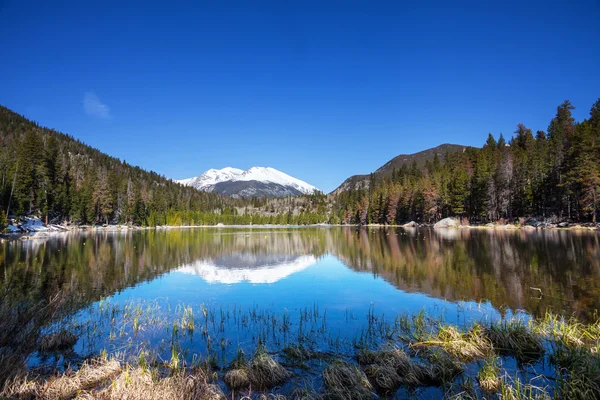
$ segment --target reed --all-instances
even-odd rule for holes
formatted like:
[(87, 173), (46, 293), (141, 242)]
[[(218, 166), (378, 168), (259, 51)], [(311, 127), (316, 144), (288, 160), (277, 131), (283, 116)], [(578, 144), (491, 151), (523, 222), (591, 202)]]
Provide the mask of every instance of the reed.
[(492, 356), (485, 360), (483, 365), (478, 372), (477, 377), (479, 385), (484, 392), (488, 394), (494, 393), (498, 391), (500, 387), (500, 382), (499, 375), (500, 369), (496, 358)]

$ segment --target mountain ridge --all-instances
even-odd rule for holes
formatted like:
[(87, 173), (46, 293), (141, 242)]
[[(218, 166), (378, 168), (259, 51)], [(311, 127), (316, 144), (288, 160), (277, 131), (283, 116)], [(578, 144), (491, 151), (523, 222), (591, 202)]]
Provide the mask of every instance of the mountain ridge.
[(175, 181), (176, 182), (186, 186), (190, 186), (202, 191), (211, 192), (227, 195), (235, 198), (264, 197), (278, 197), (295, 196), (305, 194), (311, 194), (319, 190), (317, 188), (301, 180), (284, 173), (274, 168), (254, 166), (246, 170), (230, 167), (226, 167), (219, 170), (215, 169), (210, 169), (199, 176)]
[[(423, 168), (428, 161), (432, 162), (436, 155), (441, 158), (446, 154), (450, 154), (465, 150), (472, 146), (468, 146), (456, 144), (444, 143), (435, 147), (408, 154), (400, 154), (391, 159), (376, 170), (372, 174), (381, 177), (390, 177), (395, 169), (398, 169), (404, 166), (409, 166), (415, 161), (418, 168)], [(368, 180), (371, 174), (358, 174), (349, 177), (330, 194), (338, 194), (353, 187), (354, 188), (368, 184)]]

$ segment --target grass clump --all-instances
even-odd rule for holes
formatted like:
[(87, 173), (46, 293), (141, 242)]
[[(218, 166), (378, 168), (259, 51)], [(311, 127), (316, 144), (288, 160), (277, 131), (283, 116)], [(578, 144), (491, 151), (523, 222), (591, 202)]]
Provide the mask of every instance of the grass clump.
[(520, 320), (512, 320), (494, 324), (485, 329), (485, 335), (499, 353), (503, 355), (513, 355), (518, 361), (525, 362), (530, 362), (535, 361), (542, 357), (545, 351), (541, 337), (529, 329), (527, 325)]
[(202, 373), (192, 374), (179, 373), (162, 379), (157, 379), (155, 374), (151, 371), (140, 368), (134, 368), (125, 370), (104, 389), (96, 392), (89, 392), (78, 397), (83, 398), (110, 400), (114, 399), (143, 400), (192, 400), (196, 399), (211, 400), (219, 400), (226, 398), (218, 386), (210, 384)]
[(409, 387), (424, 386), (440, 386), (451, 381), (463, 371), (462, 367), (445, 353), (441, 351), (428, 350), (424, 355), (428, 362), (418, 362), (412, 359), (401, 348), (389, 348), (381, 351), (362, 351), (357, 355), (357, 359), (361, 365), (367, 364), (364, 368), (367, 377), (379, 393), (388, 394), (395, 392), (399, 387), (404, 385)]
[(415, 347), (426, 347), (435, 346), (439, 347), (449, 354), (464, 362), (469, 362), (478, 359), (484, 358), (492, 352), (492, 346), (484, 333), (485, 332), (481, 325), (475, 324), (465, 332), (461, 332), (455, 326), (439, 326), (437, 335), (429, 340), (422, 341), (413, 345)]
[(422, 383), (421, 378), (423, 374), (418, 364), (414, 363), (406, 353), (401, 348), (393, 347), (378, 351), (373, 351), (363, 350), (357, 354), (357, 360), (362, 365), (366, 364), (365, 373), (374, 386), (377, 391), (381, 393), (387, 393), (395, 391), (402, 385), (417, 386)]
[(247, 369), (241, 369), (232, 369), (227, 372), (223, 379), (229, 388), (235, 391), (246, 389), (250, 386), (250, 378)]
[(499, 398), (503, 400), (551, 400), (545, 389), (536, 387), (530, 384), (523, 384), (517, 376), (511, 383), (508, 378), (501, 379)]
[(322, 374), (323, 381), (326, 391), (324, 398), (332, 400), (370, 400), (373, 398), (372, 387), (364, 373), (355, 365), (341, 360), (336, 360), (326, 367)]
[(416, 375), (423, 385), (434, 386), (443, 386), (452, 381), (458, 376), (464, 372), (463, 366), (443, 351), (429, 350), (423, 357), (429, 362), (426, 364), (415, 364)]
[(494, 393), (498, 391), (500, 387), (500, 383), (499, 374), (500, 370), (496, 358), (492, 356), (487, 359), (484, 363), (482, 367), (479, 371), (477, 377), (479, 385), (484, 392), (488, 394)]
[(556, 366), (556, 371), (559, 376), (557, 390), (563, 398), (576, 399), (600, 399), (600, 354), (591, 352), (589, 349), (583, 347), (569, 348), (562, 346), (557, 348), (551, 358), (551, 362)]
[(411, 368), (411, 359), (401, 348), (393, 347), (378, 351), (361, 350), (356, 357), (360, 365), (381, 364), (389, 365), (395, 369), (400, 373), (403, 373)]
[(244, 353), (241, 349), (238, 349), (237, 355), (232, 361), (229, 366), (229, 371), (225, 375), (223, 379), (227, 386), (234, 391), (243, 390), (249, 388), (251, 384), (250, 379), (248, 367), (248, 362)]
[(589, 328), (573, 319), (567, 319), (563, 317), (548, 313), (544, 318), (536, 323), (535, 328), (536, 333), (541, 335), (552, 341), (570, 348), (581, 347), (590, 342), (598, 341), (599, 338), (597, 330), (597, 324), (591, 325)]
[(249, 370), (249, 378), (252, 385), (260, 389), (269, 389), (284, 383), (290, 378), (292, 374), (282, 366), (279, 362), (274, 359), (263, 349), (258, 349), (250, 363)]
[(369, 381), (378, 393), (389, 394), (396, 392), (402, 383), (402, 379), (397, 372), (392, 366), (384, 364), (370, 364), (365, 367), (364, 371)]

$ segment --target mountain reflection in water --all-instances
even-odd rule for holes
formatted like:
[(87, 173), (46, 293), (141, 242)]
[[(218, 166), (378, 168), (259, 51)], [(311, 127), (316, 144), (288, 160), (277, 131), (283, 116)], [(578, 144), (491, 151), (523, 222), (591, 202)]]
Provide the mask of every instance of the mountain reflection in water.
[(218, 283), (231, 284), (245, 282), (258, 284), (265, 283), (274, 283), (306, 268), (316, 263), (317, 259), (313, 255), (294, 256), (282, 255), (258, 256), (243, 253), (235, 256), (225, 256), (216, 258), (210, 261), (199, 261), (188, 266), (184, 266), (178, 269), (179, 272), (198, 275), (208, 283)]

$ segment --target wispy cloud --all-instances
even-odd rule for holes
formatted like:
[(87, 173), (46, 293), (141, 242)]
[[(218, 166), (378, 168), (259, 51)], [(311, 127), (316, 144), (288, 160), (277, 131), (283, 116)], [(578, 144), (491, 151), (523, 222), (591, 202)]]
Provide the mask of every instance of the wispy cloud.
[(90, 116), (94, 117), (108, 120), (112, 118), (110, 112), (110, 108), (100, 100), (96, 94), (92, 92), (85, 92), (83, 100), (83, 105), (85, 113)]

